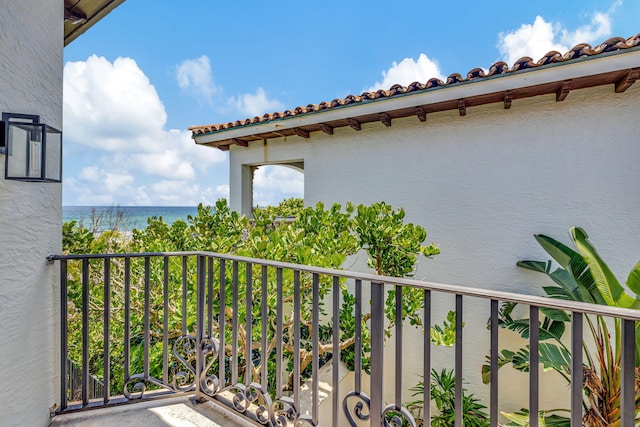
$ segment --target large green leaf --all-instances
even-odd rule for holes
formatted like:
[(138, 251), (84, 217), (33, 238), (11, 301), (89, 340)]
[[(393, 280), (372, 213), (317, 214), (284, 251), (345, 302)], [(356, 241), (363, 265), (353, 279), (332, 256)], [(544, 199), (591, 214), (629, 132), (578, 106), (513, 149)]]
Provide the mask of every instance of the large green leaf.
[[(579, 290), (579, 294), (574, 292), (577, 300), (592, 302), (591, 300), (596, 300), (594, 302), (598, 303), (597, 290), (588, 265), (582, 255), (560, 242), (546, 235), (533, 235), (538, 242), (560, 266), (564, 268), (577, 284)], [(566, 282), (566, 278), (561, 280)], [(591, 295), (590, 299), (587, 293)]]
[(550, 271), (551, 265), (551, 261), (547, 262), (525, 260), (516, 262), (517, 266), (544, 274), (551, 278), (555, 282), (564, 290), (569, 299), (575, 300), (579, 298), (579, 286), (573, 277), (564, 269), (558, 269), (552, 273)]
[(546, 252), (561, 266), (574, 274), (576, 278), (587, 268), (587, 266), (583, 258), (579, 253), (560, 242), (548, 236), (540, 234), (536, 234), (534, 237)]
[(571, 354), (566, 348), (553, 344), (540, 342), (539, 347), (540, 363), (542, 363), (544, 370), (552, 369), (561, 372), (570, 373), (571, 361)]
[(629, 274), (627, 281), (627, 285), (629, 289), (637, 295), (640, 295), (640, 262), (638, 262)]
[[(571, 423), (570, 418), (554, 414), (546, 415), (550, 412), (567, 412), (563, 410), (552, 410), (550, 411), (539, 411), (539, 416), (538, 423), (539, 427), (570, 427)], [(514, 426), (529, 427), (529, 410), (522, 408), (519, 412), (509, 413), (502, 412), (502, 415), (510, 421), (506, 426)]]
[(637, 306), (638, 302), (637, 298), (627, 293), (605, 262), (601, 258), (591, 243), (589, 242), (587, 233), (581, 227), (571, 227), (570, 234), (576, 246), (589, 266), (592, 275), (599, 291), (607, 305), (611, 306), (626, 307), (632, 307)]
[(526, 260), (524, 261), (518, 261), (516, 264), (517, 266), (528, 269), (534, 271), (546, 274), (549, 274), (551, 264), (550, 262), (534, 261)]

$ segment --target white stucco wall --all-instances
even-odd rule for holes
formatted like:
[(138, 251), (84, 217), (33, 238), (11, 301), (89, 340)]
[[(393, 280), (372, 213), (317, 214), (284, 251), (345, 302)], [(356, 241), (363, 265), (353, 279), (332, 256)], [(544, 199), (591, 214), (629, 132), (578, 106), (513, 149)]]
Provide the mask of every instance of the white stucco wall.
[[(61, 252), (61, 184), (28, 183), (4, 180), (4, 155), (0, 155), (0, 385), (1, 426), (46, 426), (49, 421), (49, 407), (57, 401), (59, 392), (58, 368), (59, 364), (59, 287), (58, 268), (46, 265), (46, 255)], [(62, 125), (62, 96), (63, 0), (2, 0), (0, 4), (0, 112), (38, 114), (43, 122), (60, 129)]]
[[(309, 139), (291, 137), (253, 143), (247, 148), (232, 146), (230, 158), (230, 202), (233, 209), (240, 210), (241, 166), (301, 159), (305, 166), (305, 204), (314, 205), (317, 201), (367, 203), (383, 201), (406, 210), (407, 220), (424, 226), (428, 231), (428, 240), (440, 244), (442, 252), (435, 260), (421, 260), (416, 277), (434, 281), (525, 293), (540, 294), (543, 277), (516, 267), (516, 261), (523, 259), (549, 259), (531, 236), (535, 233), (544, 233), (569, 243), (568, 229), (575, 225), (585, 228), (599, 252), (622, 281), (640, 257), (640, 220), (640, 194), (637, 187), (640, 180), (640, 121), (637, 114), (640, 104), (640, 85), (636, 84), (623, 93), (615, 94), (612, 86), (572, 91), (564, 102), (556, 102), (554, 94), (514, 101), (511, 110), (504, 110), (502, 103), (469, 108), (464, 118), (455, 111), (430, 114), (425, 124), (414, 117), (394, 120), (391, 128), (378, 123), (366, 124), (359, 132), (349, 128), (336, 128), (332, 137), (316, 131)], [(489, 309), (472, 308), (469, 301), (465, 307), (465, 380), (469, 389), (484, 395), (486, 390), (475, 386), (488, 346), (477, 341), (489, 342), (486, 324)], [(527, 383), (501, 379), (501, 396), (526, 398)], [(558, 407), (554, 395), (542, 392), (541, 408)], [(408, 347), (405, 362), (419, 365), (420, 355)], [(448, 307), (441, 314), (433, 313), (439, 323)], [(451, 362), (452, 353), (439, 359)]]

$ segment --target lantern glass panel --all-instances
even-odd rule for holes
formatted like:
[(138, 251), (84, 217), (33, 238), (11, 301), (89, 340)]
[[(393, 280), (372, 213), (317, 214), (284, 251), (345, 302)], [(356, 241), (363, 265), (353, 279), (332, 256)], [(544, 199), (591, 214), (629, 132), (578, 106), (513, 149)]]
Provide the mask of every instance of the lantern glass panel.
[(46, 180), (61, 181), (62, 175), (62, 136), (61, 132), (53, 128), (47, 126), (46, 132), (45, 172), (44, 177)]

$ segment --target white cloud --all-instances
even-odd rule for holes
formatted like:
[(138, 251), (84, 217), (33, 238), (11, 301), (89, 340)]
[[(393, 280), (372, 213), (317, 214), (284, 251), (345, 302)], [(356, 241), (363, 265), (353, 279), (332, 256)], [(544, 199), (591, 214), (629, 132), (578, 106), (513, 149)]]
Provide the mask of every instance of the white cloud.
[(268, 98), (263, 88), (259, 87), (254, 94), (245, 94), (229, 98), (228, 102), (240, 113), (249, 116), (260, 116), (266, 113), (269, 113), (283, 109), (284, 105), (279, 101), (274, 99), (272, 100)]
[[(156, 153), (141, 153), (133, 156), (133, 160), (140, 165), (146, 173), (160, 177), (169, 177), (177, 179), (184, 179), (189, 180), (195, 178), (195, 170), (191, 163), (185, 159), (181, 159), (178, 153), (172, 150), (165, 150), (164, 152)], [(203, 151), (206, 148), (202, 147)]]
[(213, 82), (213, 77), (209, 59), (205, 54), (198, 58), (185, 60), (176, 67), (176, 75), (178, 86), (182, 89), (191, 90), (195, 91), (198, 95), (204, 97), (207, 101), (211, 102), (213, 96), (219, 93), (220, 89), (215, 86)]
[(197, 186), (198, 190), (178, 191), (171, 200), (174, 205), (198, 204), (198, 197), (206, 191), (199, 188), (199, 182), (205, 179), (212, 166), (226, 162), (227, 154), (215, 149), (196, 145), (186, 130), (164, 130), (167, 117), (162, 103), (154, 87), (132, 58), (118, 58), (112, 63), (103, 58), (94, 55), (83, 61), (66, 63), (64, 71), (64, 123), (66, 156), (73, 155), (77, 156), (69, 163), (81, 162), (81, 166), (75, 176), (65, 176), (65, 204), (91, 204), (154, 205), (168, 204), (166, 194), (153, 191), (154, 183), (164, 180), (181, 180), (186, 190)]
[(421, 53), (417, 60), (410, 58), (405, 58), (399, 63), (393, 62), (391, 66), (388, 70), (382, 72), (383, 79), (366, 90), (372, 92), (381, 89), (388, 89), (395, 84), (399, 84), (405, 86), (417, 81), (425, 84), (431, 78), (445, 79), (436, 60), (429, 59), (426, 54)]
[(91, 166), (83, 168), (80, 172), (79, 177), (84, 180), (86, 181), (93, 182), (97, 182), (100, 178), (100, 171), (98, 167), (94, 165), (95, 166)]
[(590, 22), (572, 31), (563, 27), (560, 23), (547, 22), (543, 17), (537, 16), (532, 24), (522, 24), (517, 30), (499, 33), (497, 46), (504, 61), (511, 67), (520, 57), (529, 56), (536, 61), (550, 51), (557, 51), (563, 54), (577, 44), (584, 43), (595, 44), (605, 40), (611, 33), (611, 16), (622, 2), (618, 0), (605, 12), (596, 12), (591, 15)]
[(548, 52), (554, 50), (564, 53), (567, 49), (564, 45), (555, 41), (558, 32), (551, 23), (545, 21), (541, 16), (537, 16), (533, 24), (522, 24), (519, 29), (510, 33), (500, 33), (498, 48), (505, 61), (510, 66), (514, 64), (520, 57), (529, 56), (536, 59), (541, 57)]
[(214, 85), (214, 78), (209, 58), (203, 54), (200, 58), (183, 60), (176, 68), (176, 78), (179, 87), (190, 92), (198, 98), (205, 98), (210, 105), (214, 105), (218, 112), (227, 112), (231, 110), (235, 113), (247, 117), (259, 116), (283, 109), (284, 105), (278, 99), (270, 99), (262, 87), (258, 87), (255, 92), (229, 96), (225, 95), (223, 89)]
[(93, 55), (84, 61), (66, 63), (64, 70), (64, 108), (65, 138), (78, 141), (85, 145), (106, 150), (121, 150), (127, 145), (130, 137), (154, 131), (163, 127), (168, 117), (154, 87), (132, 58), (118, 58), (112, 63), (104, 58)]
[(104, 184), (107, 190), (109, 190), (112, 194), (120, 190), (131, 185), (135, 180), (134, 176), (128, 174), (122, 173), (117, 173), (101, 171), (101, 173), (104, 177)]

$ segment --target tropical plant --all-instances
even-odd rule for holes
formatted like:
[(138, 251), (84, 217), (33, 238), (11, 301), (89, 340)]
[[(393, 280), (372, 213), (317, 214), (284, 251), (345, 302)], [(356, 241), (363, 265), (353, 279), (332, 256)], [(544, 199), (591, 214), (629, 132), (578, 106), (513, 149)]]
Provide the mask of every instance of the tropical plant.
[[(431, 419), (431, 426), (440, 427), (453, 425), (455, 421), (455, 376), (453, 370), (444, 369), (439, 373), (433, 369), (431, 375), (432, 381), (430, 382), (431, 400), (435, 402), (438, 413)], [(486, 407), (478, 402), (480, 401), (472, 394), (468, 394), (463, 388), (463, 425), (474, 427), (484, 427), (489, 425), (488, 417), (485, 411)], [(437, 346), (453, 347), (456, 340), (456, 311), (449, 311), (442, 325), (432, 325), (430, 332), (430, 341)], [(413, 415), (420, 426), (424, 425), (423, 415), (424, 407), (424, 399), (419, 399), (406, 403), (407, 408)], [(414, 396), (424, 397), (424, 381), (422, 378), (412, 389)]]
[[(455, 376), (453, 370), (449, 369), (443, 369), (439, 372), (432, 368), (430, 385), (431, 398), (435, 403), (437, 412), (431, 419), (431, 427), (449, 427), (455, 425)], [(463, 406), (462, 410), (463, 418), (462, 424), (466, 427), (485, 427), (489, 426), (489, 419), (486, 410), (486, 406), (482, 405), (474, 395), (469, 393), (463, 388), (462, 392)], [(417, 385), (410, 389), (414, 392), (412, 396), (424, 396), (424, 381), (419, 381)], [(407, 407), (413, 410), (417, 410), (421, 412), (423, 408), (423, 401), (419, 400), (407, 404)]]
[[(534, 235), (535, 239), (560, 267), (552, 271), (552, 261), (518, 261), (518, 266), (546, 275), (556, 284), (551, 286), (543, 286), (544, 291), (550, 298), (587, 302), (615, 307), (640, 308), (640, 262), (633, 268), (624, 287), (617, 279), (589, 241), (587, 233), (579, 227), (570, 228), (570, 236), (577, 251), (550, 237), (543, 235)], [(585, 413), (583, 420), (585, 427), (615, 426), (620, 422), (621, 348), (621, 325), (619, 319), (608, 320), (600, 316), (585, 316), (591, 338), (583, 342), (584, 359), (583, 374), (584, 405)], [(551, 369), (558, 373), (569, 383), (571, 378), (571, 352), (561, 340), (570, 318), (568, 314), (560, 310), (540, 309), (544, 316), (539, 325), (539, 358), (545, 369)], [(501, 327), (517, 332), (522, 338), (529, 339), (529, 319), (514, 319), (511, 315), (515, 305), (508, 303), (502, 306), (499, 314)], [(503, 350), (499, 356), (499, 367), (510, 364), (516, 369), (525, 372), (529, 371), (529, 351), (528, 346), (515, 351)], [(528, 416), (523, 416), (526, 412), (505, 415), (510, 421), (510, 425), (527, 425)], [(555, 414), (543, 417), (547, 425), (569, 425), (567, 418)], [(636, 417), (640, 412), (640, 382), (636, 371)], [(640, 365), (640, 330), (636, 327), (636, 366)], [(490, 372), (486, 364), (483, 368), (483, 380), (488, 383)]]

